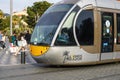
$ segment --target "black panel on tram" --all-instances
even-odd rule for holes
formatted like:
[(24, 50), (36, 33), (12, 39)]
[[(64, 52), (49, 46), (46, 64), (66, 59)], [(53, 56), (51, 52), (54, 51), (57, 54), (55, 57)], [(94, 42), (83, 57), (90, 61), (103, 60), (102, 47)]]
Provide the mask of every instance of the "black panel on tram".
[(114, 31), (114, 28), (113, 30), (114, 26), (113, 15), (113, 13), (111, 13), (103, 12), (102, 15), (102, 39), (101, 48), (101, 52), (104, 52), (102, 53), (107, 52), (113, 52), (113, 43), (114, 33), (113, 35)]

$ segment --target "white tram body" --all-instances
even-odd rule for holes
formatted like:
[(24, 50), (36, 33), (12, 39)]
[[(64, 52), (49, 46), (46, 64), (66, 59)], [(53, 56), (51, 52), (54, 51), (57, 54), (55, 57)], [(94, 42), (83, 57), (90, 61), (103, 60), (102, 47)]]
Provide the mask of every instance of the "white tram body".
[(109, 62), (120, 61), (120, 1), (118, 0), (63, 0), (53, 5), (45, 12), (36, 25), (32, 35), (31, 40), (30, 49), (32, 57), (39, 63), (42, 63), (54, 65), (73, 65), (92, 64), (96, 64)]

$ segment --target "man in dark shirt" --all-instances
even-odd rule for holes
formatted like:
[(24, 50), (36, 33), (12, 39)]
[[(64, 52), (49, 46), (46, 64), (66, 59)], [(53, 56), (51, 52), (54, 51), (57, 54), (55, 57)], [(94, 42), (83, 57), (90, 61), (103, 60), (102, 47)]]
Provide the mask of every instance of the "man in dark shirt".
[(30, 43), (31, 34), (29, 32), (28, 30), (25, 36), (25, 38), (27, 42), (27, 44), (31, 44)]

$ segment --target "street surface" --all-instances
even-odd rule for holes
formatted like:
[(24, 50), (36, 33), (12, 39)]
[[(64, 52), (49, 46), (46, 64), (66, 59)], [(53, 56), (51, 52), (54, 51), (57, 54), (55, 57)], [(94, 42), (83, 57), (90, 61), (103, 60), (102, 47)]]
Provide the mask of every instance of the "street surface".
[(65, 67), (49, 66), (41, 64), (27, 64), (23, 65), (7, 66), (0, 66), (0, 80), (120, 80), (120, 63), (113, 63), (109, 64), (96, 65), (88, 66), (81, 66)]
[[(14, 56), (14, 53), (9, 53), (11, 52), (7, 49), (3, 50), (0, 50), (0, 66), (9, 65), (17, 65), (21, 64), (21, 55), (19, 54), (16, 56)], [(28, 64), (36, 63), (31, 56), (29, 52), (30, 51), (26, 51), (26, 55), (25, 59), (27, 60), (25, 60), (27, 65)]]
[(7, 49), (1, 49), (0, 52), (0, 80), (120, 80), (120, 62), (105, 64), (95, 65), (79, 66), (53, 66), (42, 64), (37, 64), (32, 58), (29, 52), (29, 51), (30, 50), (26, 51), (26, 64), (21, 64), (21, 55), (19, 54), (18, 56), (14, 56), (12, 52), (11, 54), (9, 51), (9, 47), (5, 48)]

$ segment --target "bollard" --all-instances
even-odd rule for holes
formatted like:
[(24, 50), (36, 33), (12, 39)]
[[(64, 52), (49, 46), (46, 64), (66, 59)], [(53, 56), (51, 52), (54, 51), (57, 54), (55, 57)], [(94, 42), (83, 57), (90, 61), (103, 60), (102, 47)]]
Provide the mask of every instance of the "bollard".
[(25, 50), (22, 50), (21, 53), (21, 64), (25, 64)]

